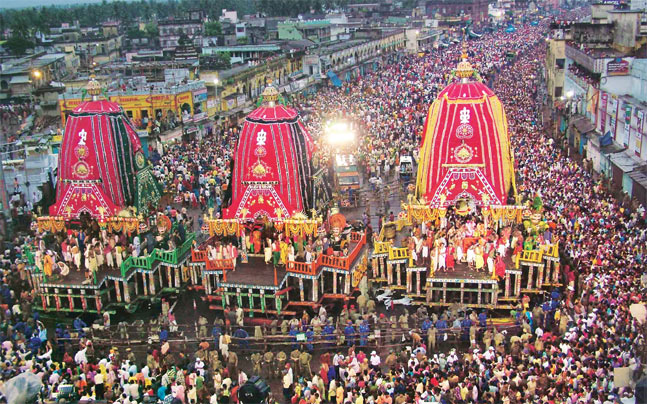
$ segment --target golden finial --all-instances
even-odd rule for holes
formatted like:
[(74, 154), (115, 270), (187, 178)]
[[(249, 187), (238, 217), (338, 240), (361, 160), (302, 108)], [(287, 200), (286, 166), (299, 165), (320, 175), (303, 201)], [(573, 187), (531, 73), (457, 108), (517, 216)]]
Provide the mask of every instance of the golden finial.
[(102, 91), (101, 85), (96, 79), (94, 75), (90, 75), (90, 80), (87, 85), (86, 88), (87, 93), (92, 96), (95, 97), (101, 94), (101, 89)]
[(470, 62), (467, 61), (468, 56), (467, 49), (467, 45), (466, 41), (463, 41), (462, 49), (461, 62), (458, 63), (455, 73), (457, 77), (461, 78), (465, 82), (469, 78), (473, 76), (474, 70)]
[(269, 103), (272, 107), (277, 100), (278, 102), (279, 93), (276, 87), (272, 86), (271, 81), (270, 79), (268, 83), (262, 94), (262, 98), (264, 103)]

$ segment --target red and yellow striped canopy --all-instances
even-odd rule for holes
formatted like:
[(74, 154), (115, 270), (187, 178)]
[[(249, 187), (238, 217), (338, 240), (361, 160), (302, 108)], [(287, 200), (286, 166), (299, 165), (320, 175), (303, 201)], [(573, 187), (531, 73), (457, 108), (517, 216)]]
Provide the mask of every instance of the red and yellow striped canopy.
[(430, 108), (426, 121), (420, 152), (416, 189), (416, 196), (434, 207), (445, 207), (453, 205), (462, 200), (473, 200), (476, 206), (505, 205), (510, 187), (514, 185), (514, 172), (506, 116), (501, 101), (485, 84), (470, 81), (451, 84), (441, 92)]

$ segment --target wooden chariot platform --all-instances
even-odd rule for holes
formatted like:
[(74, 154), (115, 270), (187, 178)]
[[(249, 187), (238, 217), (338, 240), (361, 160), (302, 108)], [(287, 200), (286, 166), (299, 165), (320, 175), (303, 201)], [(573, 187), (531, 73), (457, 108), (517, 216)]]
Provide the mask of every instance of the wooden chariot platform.
[(188, 262), (191, 257), (191, 247), (195, 239), (195, 234), (189, 234), (183, 245), (172, 251), (156, 249), (148, 256), (130, 257), (125, 260), (119, 269), (110, 270), (100, 269), (92, 281), (86, 281), (84, 273), (71, 270), (67, 277), (56, 276), (48, 277), (36, 267), (33, 256), (27, 252), (27, 264), (30, 275), (29, 280), (32, 287), (40, 297), (42, 308), (46, 312), (51, 311), (77, 313), (87, 312), (92, 313), (99, 313), (122, 307), (130, 311), (135, 311), (139, 303), (170, 291), (177, 292), (188, 280)]
[(293, 261), (275, 268), (270, 264), (265, 264), (263, 257), (250, 255), (247, 263), (237, 263), (235, 269), (232, 260), (208, 260), (206, 250), (194, 248), (190, 265), (193, 276), (200, 279), (201, 283), (196, 288), (204, 291), (204, 299), (210, 303), (210, 309), (221, 310), (235, 306), (241, 307), (251, 318), (255, 315), (294, 315), (307, 307), (315, 309), (330, 300), (350, 299), (366, 275), (368, 262), (368, 252), (365, 233), (352, 232), (348, 257), (321, 255), (312, 263)]
[(375, 244), (371, 254), (371, 280), (391, 289), (401, 290), (412, 299), (412, 304), (422, 304), (432, 306), (447, 306), (457, 304), (472, 308), (511, 309), (516, 306), (523, 294), (542, 293), (552, 287), (560, 286), (560, 271), (558, 245), (552, 244), (540, 250), (525, 250), (514, 258), (510, 250), (505, 258), (506, 272), (504, 279), (498, 280), (492, 279), (489, 273), (472, 271), (466, 263), (456, 262), (454, 271), (432, 273), (428, 267), (418, 266), (410, 259), (408, 247), (398, 247), (403, 245), (404, 235), (409, 233), (407, 219), (399, 219), (391, 224), (396, 226), (397, 231), (394, 239), (387, 239), (382, 231)]

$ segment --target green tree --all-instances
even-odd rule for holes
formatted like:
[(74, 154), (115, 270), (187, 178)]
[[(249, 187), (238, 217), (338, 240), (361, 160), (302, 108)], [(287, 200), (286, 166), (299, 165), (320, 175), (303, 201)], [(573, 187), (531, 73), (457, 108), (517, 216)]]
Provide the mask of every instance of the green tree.
[(34, 43), (22, 37), (14, 35), (7, 40), (4, 45), (10, 52), (13, 55), (17, 56), (24, 55), (28, 49), (34, 48)]
[(244, 45), (249, 44), (249, 38), (246, 36), (245, 36), (237, 39), (237, 43), (241, 45)]
[(142, 38), (146, 36), (146, 32), (142, 31), (136, 26), (131, 26), (127, 31), (127, 36), (130, 38)]
[(146, 24), (145, 27), (144, 31), (145, 31), (147, 36), (151, 38), (154, 38), (159, 36), (159, 29), (157, 24), (152, 22)]
[(222, 27), (219, 21), (211, 21), (204, 24), (204, 32), (206, 36), (218, 36), (222, 35)]
[(180, 35), (178, 39), (178, 45), (180, 46), (184, 46), (192, 44), (192, 42), (188, 35), (182, 31), (181, 31)]

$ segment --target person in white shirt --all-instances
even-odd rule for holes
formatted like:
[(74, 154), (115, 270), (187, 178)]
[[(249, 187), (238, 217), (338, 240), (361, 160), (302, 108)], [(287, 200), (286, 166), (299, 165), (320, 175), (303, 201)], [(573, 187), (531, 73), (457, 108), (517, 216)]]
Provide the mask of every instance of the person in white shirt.
[(370, 365), (372, 369), (378, 370), (380, 366), (381, 362), (381, 358), (377, 355), (376, 351), (372, 351), (371, 353), (370, 360)]

